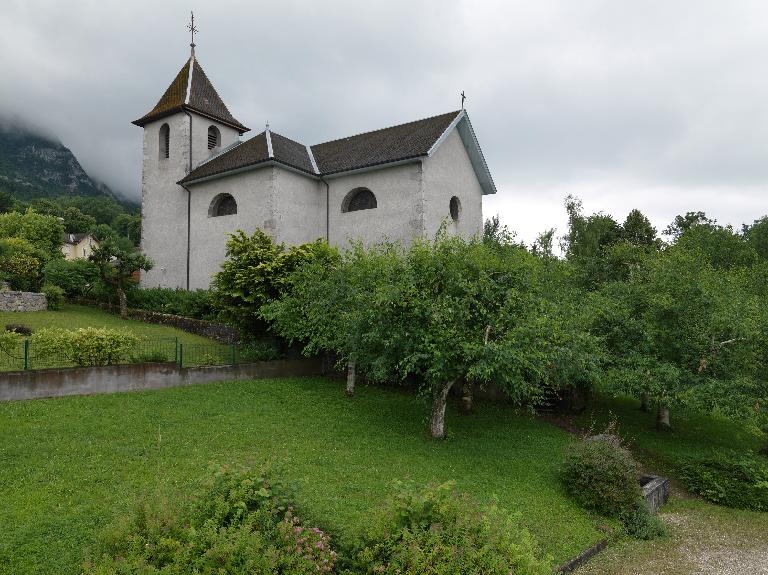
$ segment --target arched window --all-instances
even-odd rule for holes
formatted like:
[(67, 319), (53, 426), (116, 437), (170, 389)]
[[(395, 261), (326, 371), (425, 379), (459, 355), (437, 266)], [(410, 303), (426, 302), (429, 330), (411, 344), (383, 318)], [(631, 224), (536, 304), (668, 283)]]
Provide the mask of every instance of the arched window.
[(449, 209), (450, 215), (453, 221), (458, 221), (460, 215), (461, 209), (461, 205), (458, 197), (454, 196), (450, 199), (449, 205)]
[(232, 215), (237, 214), (237, 204), (232, 195), (224, 193), (214, 197), (209, 208), (209, 217), (214, 217)]
[(343, 213), (361, 210), (372, 209), (377, 208), (377, 201), (375, 196), (368, 188), (356, 188), (349, 192), (342, 203), (342, 211)]
[(169, 158), (170, 150), (170, 130), (169, 125), (166, 123), (160, 127), (159, 136), (159, 159), (165, 159)]
[(210, 150), (221, 145), (221, 135), (219, 130), (216, 126), (212, 125), (208, 129), (208, 149)]

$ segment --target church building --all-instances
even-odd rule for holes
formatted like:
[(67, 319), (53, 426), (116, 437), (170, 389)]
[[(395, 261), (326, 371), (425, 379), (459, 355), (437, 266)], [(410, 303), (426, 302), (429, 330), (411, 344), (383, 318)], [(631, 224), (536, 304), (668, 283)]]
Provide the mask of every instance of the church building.
[(142, 251), (156, 263), (153, 269), (142, 276), (142, 287), (207, 288), (225, 256), (226, 235), (240, 229), (250, 234), (258, 227), (279, 243), (300, 244), (322, 238), (339, 247), (347, 246), (350, 240), (360, 240), (367, 245), (386, 240), (408, 242), (417, 237), (433, 237), (444, 224), (448, 233), (469, 237), (482, 231), (482, 196), (497, 192), (467, 114), (464, 109), (314, 145), (306, 145), (269, 129), (244, 141), (239, 138), (250, 130), (230, 113), (196, 58), (193, 45), (192, 54), (153, 109), (133, 123), (143, 128), (142, 209)]

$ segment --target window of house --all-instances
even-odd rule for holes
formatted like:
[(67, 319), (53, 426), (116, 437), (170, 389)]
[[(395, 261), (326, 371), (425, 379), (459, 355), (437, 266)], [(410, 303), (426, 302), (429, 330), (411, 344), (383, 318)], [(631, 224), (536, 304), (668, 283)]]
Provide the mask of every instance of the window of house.
[(449, 209), (450, 215), (453, 221), (458, 221), (460, 215), (461, 209), (461, 205), (458, 197), (454, 196), (450, 199), (449, 205)]
[(237, 214), (237, 203), (231, 194), (219, 194), (212, 200), (209, 210), (209, 217), (217, 217)]
[(165, 159), (169, 158), (170, 146), (170, 129), (167, 123), (161, 126), (159, 134), (159, 155), (160, 159)]
[(208, 129), (208, 149), (210, 150), (217, 147), (221, 145), (221, 135), (219, 129), (215, 126), (211, 125)]
[(342, 203), (342, 212), (346, 213), (347, 212), (377, 208), (377, 201), (375, 196), (368, 188), (357, 188), (348, 193), (347, 195)]

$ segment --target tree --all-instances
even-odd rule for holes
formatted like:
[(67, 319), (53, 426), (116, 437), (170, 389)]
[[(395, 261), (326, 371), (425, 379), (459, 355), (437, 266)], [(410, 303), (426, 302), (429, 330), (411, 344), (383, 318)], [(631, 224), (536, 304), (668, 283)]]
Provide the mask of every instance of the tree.
[(267, 328), (261, 313), (262, 306), (279, 297), (288, 287), (288, 275), (303, 264), (316, 259), (323, 260), (334, 257), (335, 251), (320, 240), (312, 243), (288, 247), (283, 244), (275, 244), (272, 238), (257, 228), (251, 236), (240, 230), (228, 237), (226, 252), (226, 260), (222, 263), (221, 270), (215, 274), (212, 285), (214, 304), (223, 317), (238, 327), (243, 335), (250, 338)]
[(709, 226), (716, 224), (716, 220), (709, 219), (703, 211), (688, 212), (684, 215), (677, 215), (674, 220), (664, 231), (664, 235), (671, 236), (674, 241), (678, 239), (681, 235), (693, 227), (702, 225)]
[(757, 220), (751, 225), (745, 225), (743, 228), (743, 235), (747, 241), (762, 259), (768, 260), (768, 215)]
[(98, 266), (99, 274), (103, 282), (114, 290), (118, 298), (121, 318), (127, 318), (127, 298), (125, 292), (125, 287), (133, 281), (133, 275), (140, 270), (149, 271), (153, 266), (153, 262), (143, 254), (133, 249), (127, 250), (121, 247), (113, 239), (109, 238), (96, 247), (88, 259)]
[(72, 207), (68, 207), (63, 211), (64, 227), (66, 232), (71, 233), (87, 233), (92, 227), (96, 225), (96, 219), (83, 213), (79, 209)]
[(657, 427), (662, 430), (670, 427), (669, 410), (676, 405), (700, 406), (706, 401), (712, 408), (729, 402), (727, 394), (712, 395), (711, 381), (734, 380), (756, 366), (749, 353), (759, 333), (759, 299), (747, 290), (743, 270), (724, 270), (713, 267), (702, 254), (676, 245), (661, 252), (647, 252), (625, 280), (607, 283), (597, 295), (599, 312), (593, 324), (595, 334), (604, 340), (611, 357), (606, 380), (614, 392), (650, 397), (658, 407)]
[(654, 246), (658, 247), (660, 242), (657, 236), (657, 231), (645, 215), (637, 209), (632, 209), (623, 223), (620, 235), (622, 239), (634, 245)]
[(297, 271), (306, 276), (284, 297), (270, 305), (267, 313), (278, 331), (296, 339), (305, 338), (311, 348), (331, 348), (374, 381), (405, 382), (410, 376), (420, 382), (420, 390), (432, 400), (429, 430), (433, 438), (443, 437), (447, 397), (454, 384), (463, 380), (483, 385), (497, 383), (517, 404), (534, 403), (541, 398), (546, 384), (566, 379), (566, 375), (589, 363), (591, 338), (568, 322), (569, 314), (559, 314), (555, 302), (547, 300), (541, 290), (542, 261), (520, 247), (501, 250), (485, 241), (440, 237), (435, 242), (417, 241), (407, 249), (394, 244), (365, 249), (360, 246), (342, 255), (338, 267), (328, 272), (317, 269)]
[(0, 238), (21, 238), (27, 241), (35, 247), (41, 250), (47, 259), (63, 258), (61, 250), (62, 240), (64, 229), (57, 217), (53, 216), (40, 214), (29, 208), (25, 213), (13, 212), (0, 214)]

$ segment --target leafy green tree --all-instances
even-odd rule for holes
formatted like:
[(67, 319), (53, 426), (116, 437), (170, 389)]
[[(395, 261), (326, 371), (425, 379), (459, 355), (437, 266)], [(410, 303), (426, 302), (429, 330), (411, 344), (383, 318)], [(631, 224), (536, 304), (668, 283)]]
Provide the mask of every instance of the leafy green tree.
[(45, 282), (61, 287), (69, 297), (82, 297), (89, 293), (100, 280), (99, 267), (93, 262), (85, 259), (61, 260), (51, 260), (46, 264), (43, 271)]
[(87, 233), (92, 227), (96, 225), (96, 220), (91, 216), (82, 213), (79, 209), (72, 207), (66, 207), (63, 213), (63, 224), (66, 232), (71, 233)]
[[(626, 280), (607, 283), (597, 295), (599, 312), (594, 321), (595, 331), (605, 342), (612, 358), (605, 380), (615, 392), (651, 397), (658, 409), (657, 426), (661, 429), (670, 428), (669, 408), (680, 404), (699, 405), (712, 380), (734, 379), (748, 368), (754, 368), (756, 360), (748, 353), (759, 333), (759, 300), (745, 289), (743, 270), (726, 270), (715, 268), (698, 252), (674, 246), (661, 252), (647, 252)], [(727, 398), (721, 395), (707, 398), (711, 406), (727, 403)]]
[(712, 223), (702, 223), (693, 225), (677, 236), (676, 244), (685, 249), (699, 252), (714, 267), (724, 269), (743, 267), (750, 267), (756, 262), (758, 255), (753, 245), (741, 234), (737, 233), (729, 226), (722, 226)]
[(288, 275), (298, 267), (316, 259), (332, 258), (334, 251), (321, 240), (312, 243), (289, 247), (282, 244), (275, 244), (267, 234), (258, 229), (250, 236), (241, 230), (231, 234), (227, 242), (226, 258), (221, 267), (220, 271), (215, 274), (212, 284), (214, 303), (222, 317), (238, 327), (244, 336), (251, 337), (266, 330), (266, 325), (261, 315), (262, 306), (279, 297), (288, 287)]
[(24, 291), (37, 291), (41, 284), (42, 263), (47, 257), (45, 253), (26, 240), (18, 237), (0, 239), (0, 280), (7, 281), (13, 289)]
[(743, 235), (747, 241), (762, 259), (768, 260), (768, 215), (757, 220), (751, 225), (745, 225), (743, 231)]
[(113, 239), (109, 238), (96, 247), (87, 259), (97, 265), (102, 281), (114, 290), (119, 301), (120, 315), (123, 319), (127, 317), (127, 298), (125, 292), (126, 287), (134, 281), (132, 276), (141, 270), (148, 271), (153, 268), (153, 262), (143, 254), (132, 248), (127, 250), (121, 247)]
[(423, 393), (431, 397), (430, 435), (443, 438), (447, 395), (458, 381), (471, 381), (481, 385), (496, 383), (518, 404), (539, 401), (547, 384), (565, 380), (580, 369), (589, 369), (593, 363), (594, 341), (541, 292), (542, 262), (522, 248), (501, 250), (485, 241), (442, 237), (434, 242), (418, 241), (406, 249), (396, 245), (377, 246), (366, 250), (361, 245), (343, 254), (337, 268), (327, 271), (317, 267), (300, 270), (301, 280), (293, 276), (294, 288), (264, 310), (278, 332), (290, 338), (308, 340), (309, 349), (333, 348), (345, 361), (353, 361), (371, 380), (397, 382), (415, 376)]
[(673, 241), (678, 239), (682, 234), (693, 227), (701, 225), (710, 226), (716, 224), (716, 220), (709, 219), (703, 211), (688, 212), (684, 215), (677, 215), (674, 220), (664, 231), (664, 235), (671, 236)]
[(659, 247), (660, 241), (657, 236), (657, 230), (646, 217), (638, 209), (632, 209), (622, 225), (620, 235), (622, 239), (634, 245), (643, 246), (652, 246)]
[(64, 229), (57, 217), (53, 216), (40, 214), (29, 208), (25, 213), (13, 212), (0, 214), (0, 238), (11, 238), (15, 237), (23, 239), (42, 251), (47, 259), (63, 258), (61, 250), (62, 240)]

